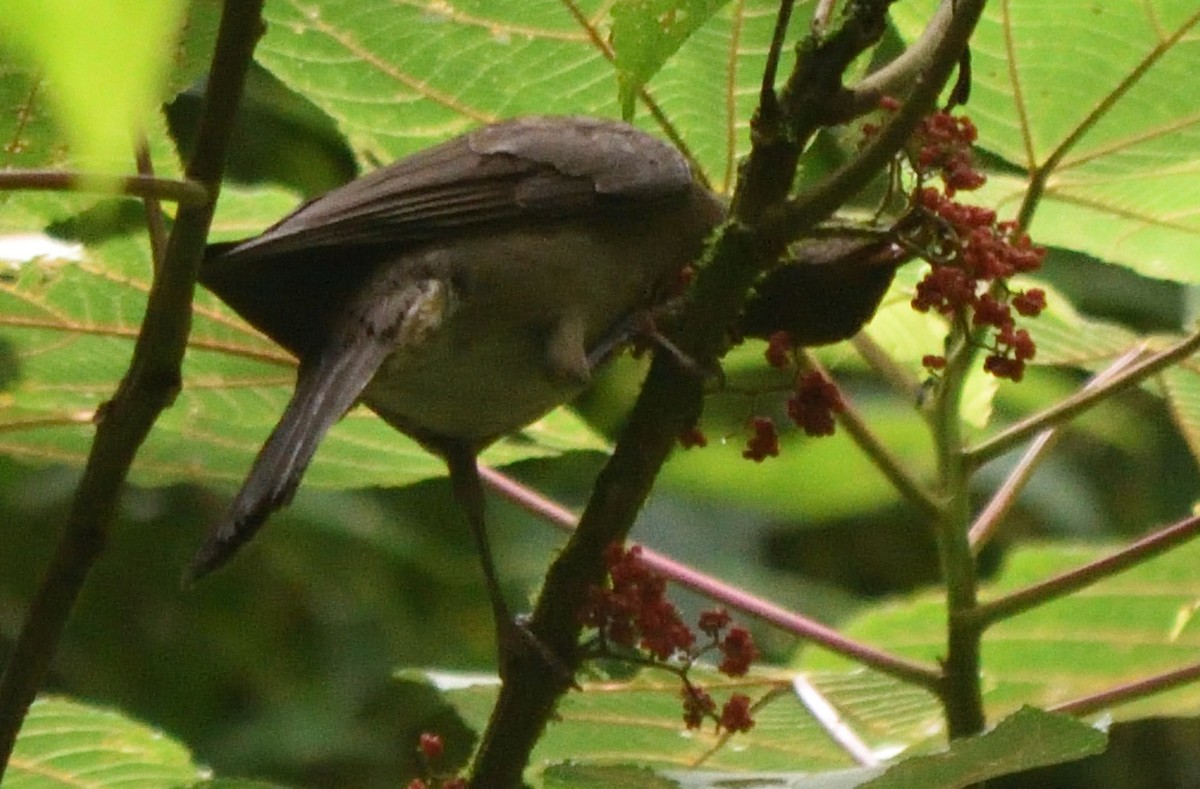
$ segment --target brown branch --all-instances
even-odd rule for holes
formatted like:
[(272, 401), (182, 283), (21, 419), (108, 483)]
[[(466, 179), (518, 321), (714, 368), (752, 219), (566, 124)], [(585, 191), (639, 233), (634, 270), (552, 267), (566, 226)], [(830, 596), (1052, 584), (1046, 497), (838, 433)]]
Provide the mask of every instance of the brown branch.
[(983, 628), (1084, 588), (1137, 565), (1200, 536), (1200, 516), (1192, 516), (1144, 537), (1111, 555), (979, 605), (971, 611), (964, 613), (964, 618)]
[(195, 152), (187, 169), (188, 193), (197, 188), (206, 199), (182, 204), (170, 239), (162, 271), (153, 281), (142, 326), (128, 371), (110, 402), (97, 414), (97, 431), (58, 547), (26, 614), (26, 618), (0, 682), (0, 775), (6, 766), (23, 719), (42, 682), (85, 578), (102, 551), (132, 459), (162, 410), (172, 403), (180, 384), (180, 367), (189, 333), (191, 297), (219, 186), (230, 134), (254, 46), (261, 31), (261, 0), (227, 0), (223, 10)]
[(113, 176), (88, 173), (51, 170), (14, 170), (0, 170), (0, 191), (26, 190), (47, 191), (77, 191), (106, 193), (144, 198), (156, 198), (192, 206), (203, 205), (209, 201), (210, 193), (202, 184), (193, 180), (180, 181), (162, 178), (138, 176)]
[(1030, 416), (971, 448), (964, 450), (964, 460), (969, 466), (977, 467), (993, 459), (1045, 429), (1069, 421), (1118, 392), (1132, 387), (1162, 370), (1179, 362), (1200, 350), (1200, 330), (1179, 342), (1149, 357), (1116, 376), (1103, 385), (1081, 391), (1038, 414)]
[(1078, 716), (1086, 716), (1119, 704), (1137, 700), (1190, 683), (1200, 680), (1200, 662), (1122, 685), (1087, 696), (1061, 703), (1048, 708), (1048, 711)]

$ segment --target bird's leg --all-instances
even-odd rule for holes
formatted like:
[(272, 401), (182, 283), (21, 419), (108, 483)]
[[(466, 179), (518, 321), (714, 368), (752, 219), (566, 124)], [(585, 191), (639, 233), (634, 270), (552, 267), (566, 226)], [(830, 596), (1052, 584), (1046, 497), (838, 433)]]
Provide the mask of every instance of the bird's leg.
[(567, 683), (573, 682), (571, 673), (560, 658), (530, 631), (514, 618), (503, 596), (486, 529), (484, 490), (478, 470), (476, 453), (472, 448), (458, 443), (441, 448), (448, 467), (454, 493), (466, 515), (483, 568), (485, 583), (493, 613), (497, 635), (499, 673), (503, 679), (513, 658), (533, 650), (545, 661), (547, 665)]

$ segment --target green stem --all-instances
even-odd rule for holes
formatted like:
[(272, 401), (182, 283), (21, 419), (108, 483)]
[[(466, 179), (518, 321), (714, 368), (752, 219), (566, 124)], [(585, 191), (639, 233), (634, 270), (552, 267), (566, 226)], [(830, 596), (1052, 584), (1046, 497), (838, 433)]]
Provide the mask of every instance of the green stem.
[(975, 562), (968, 537), (970, 518), (969, 471), (964, 461), (960, 411), (965, 380), (975, 358), (974, 346), (967, 331), (956, 327), (951, 334), (946, 366), (934, 402), (934, 432), (942, 495), (944, 499), (943, 517), (939, 520), (937, 538), (943, 579), (946, 587), (948, 615), (948, 642), (940, 695), (946, 715), (950, 738), (958, 738), (978, 734), (985, 726), (980, 678), (980, 643), (982, 630), (969, 616), (977, 606), (977, 579)]

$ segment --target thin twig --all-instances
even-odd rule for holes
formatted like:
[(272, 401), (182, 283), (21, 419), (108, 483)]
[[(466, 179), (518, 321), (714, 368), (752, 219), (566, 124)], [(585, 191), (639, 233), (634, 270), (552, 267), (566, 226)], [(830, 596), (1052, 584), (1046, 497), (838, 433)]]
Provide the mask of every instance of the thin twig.
[[(1018, 498), (1038, 466), (1058, 442), (1062, 434), (1062, 425), (1045, 430), (1038, 435), (1003, 483), (976, 518), (970, 529), (969, 536), (973, 552), (977, 555), (989, 541)], [(1145, 350), (1145, 344), (1139, 344), (1085, 384), (1081, 391), (1093, 390), (1109, 382), (1139, 359)]]
[(99, 192), (144, 198), (153, 197), (174, 202), (180, 205), (201, 205), (209, 200), (209, 192), (202, 184), (189, 180), (180, 181), (170, 179), (136, 176), (113, 176), (89, 173), (48, 170), (1, 170), (0, 175), (0, 191), (22, 190)]
[(1079, 590), (1145, 562), (1200, 535), (1200, 516), (1192, 516), (1148, 535), (1106, 557), (1003, 596), (980, 604), (964, 617), (983, 628)]
[(1149, 357), (1097, 388), (1083, 391), (1039, 413), (1026, 418), (975, 446), (964, 450), (964, 460), (970, 467), (978, 467), (1000, 455), (1039, 432), (1072, 419), (1115, 394), (1137, 385), (1149, 377), (1195, 353), (1200, 347), (1200, 330), (1181, 341)]
[[(162, 268), (167, 240), (167, 232), (160, 201), (156, 195), (147, 195), (142, 198), (149, 239), (154, 274), (158, 275)], [(153, 179), (154, 175), (153, 164), (144, 132), (139, 138), (135, 147), (136, 165), (140, 177)]]
[(1152, 695), (1200, 680), (1200, 662), (1187, 666), (1133, 682), (1123, 684), (1113, 688), (1090, 695), (1051, 706), (1048, 711), (1083, 717), (1120, 704), (1142, 699)]
[(851, 340), (854, 349), (870, 368), (909, 401), (914, 402), (918, 399), (922, 384), (909, 370), (899, 364), (867, 334), (860, 331)]
[(780, 0), (780, 5), (776, 20), (760, 87), (760, 107), (765, 108), (770, 107), (773, 111), (777, 102), (777, 96), (775, 90), (778, 66), (794, 6), (794, 0)]

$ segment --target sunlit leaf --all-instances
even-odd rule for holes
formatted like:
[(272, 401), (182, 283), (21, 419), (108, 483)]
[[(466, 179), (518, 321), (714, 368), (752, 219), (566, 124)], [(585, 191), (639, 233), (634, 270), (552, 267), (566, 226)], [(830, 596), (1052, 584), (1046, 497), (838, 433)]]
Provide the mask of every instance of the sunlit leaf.
[[(980, 127), (980, 146), (1001, 157), (1020, 172), (1045, 179), (1030, 232), (1038, 242), (1081, 251), (1153, 277), (1200, 283), (1200, 118), (1193, 88), (1195, 65), (1200, 59), (1200, 12), (1192, 0), (1147, 0), (1143, 2), (1095, 2), (1091, 0), (1064, 0), (1053, 3), (1017, 2), (989, 3), (972, 43), (972, 97), (966, 111)], [(1001, 217), (1015, 217), (1033, 178), (995, 175), (978, 198), (1000, 208)], [(906, 37), (916, 36), (937, 4), (934, 0), (914, 0), (894, 6), (893, 18)]]

